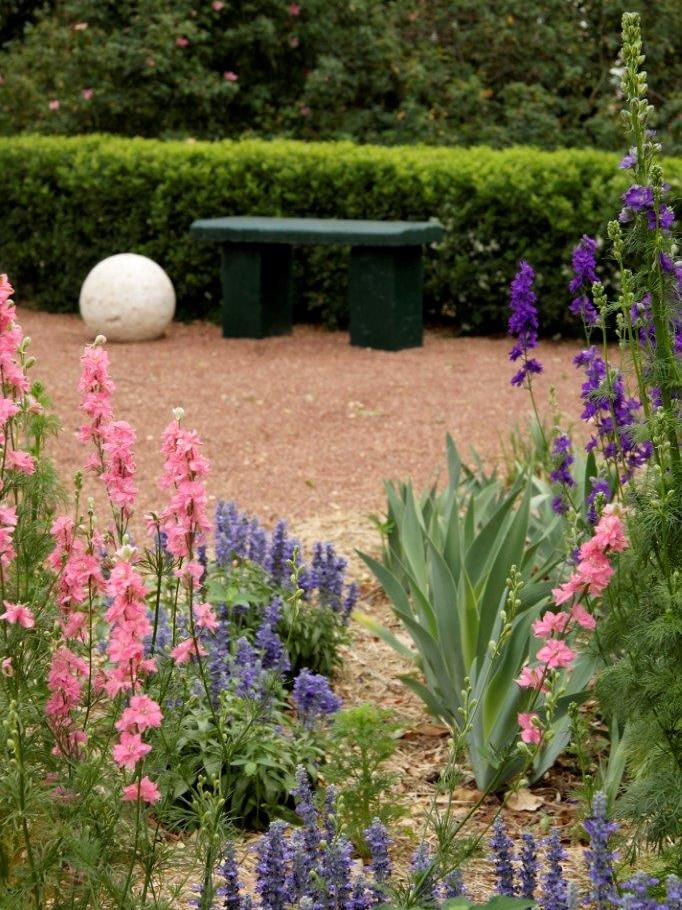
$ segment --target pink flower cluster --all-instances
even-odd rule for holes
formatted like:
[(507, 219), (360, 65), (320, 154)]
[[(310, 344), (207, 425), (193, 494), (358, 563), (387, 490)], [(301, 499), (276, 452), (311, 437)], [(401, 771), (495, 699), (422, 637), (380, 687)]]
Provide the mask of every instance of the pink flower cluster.
[[(117, 559), (106, 586), (106, 594), (112, 600), (104, 618), (111, 624), (107, 649), (110, 665), (105, 674), (104, 689), (111, 699), (124, 690), (132, 693), (130, 700), (116, 724), (119, 738), (112, 751), (114, 759), (121, 768), (133, 772), (138, 762), (151, 751), (151, 746), (141, 739), (146, 729), (161, 726), (162, 714), (159, 705), (145, 694), (136, 692), (144, 674), (154, 671), (156, 667), (154, 659), (144, 657), (144, 638), (151, 633), (151, 624), (147, 613), (146, 596), (147, 592), (142, 578), (134, 567), (135, 551), (129, 547), (123, 547), (117, 554)], [(153, 802), (161, 798), (157, 786), (145, 777), (141, 781), (124, 788), (123, 800), (135, 800), (139, 798), (146, 802)]]
[[(596, 619), (579, 602), (582, 597), (597, 597), (605, 591), (614, 572), (609, 555), (627, 549), (628, 543), (619, 507), (615, 504), (609, 504), (605, 508), (592, 537), (581, 546), (577, 565), (569, 580), (553, 590), (554, 603), (559, 606), (570, 604), (569, 609), (556, 612), (548, 611), (531, 625), (535, 636), (545, 642), (535, 655), (538, 663), (534, 666), (525, 666), (516, 681), (519, 686), (546, 693), (549, 689), (549, 672), (572, 669), (576, 656), (575, 651), (565, 643), (565, 636), (576, 626), (592, 632), (596, 626)], [(519, 713), (518, 718), (522, 742), (537, 744), (542, 740), (543, 730), (539, 715), (532, 713)]]
[(177, 665), (205, 653), (194, 632), (195, 625), (212, 630), (217, 627), (217, 620), (209, 604), (193, 604), (193, 589), (200, 584), (204, 568), (195, 558), (195, 550), (203, 541), (210, 525), (206, 512), (207, 498), (205, 479), (209, 469), (208, 461), (201, 453), (201, 441), (196, 431), (184, 431), (179, 424), (183, 413), (180, 408), (162, 434), (162, 450), (165, 459), (161, 485), (172, 490), (170, 503), (161, 514), (160, 529), (166, 534), (166, 549), (179, 562), (175, 572), (188, 591), (188, 600), (192, 614), (192, 636), (176, 645), (170, 652)]
[(135, 431), (126, 421), (113, 421), (112, 394), (116, 388), (108, 373), (108, 354), (97, 339), (94, 344), (86, 347), (81, 360), (82, 370), (78, 388), (81, 395), (81, 408), (90, 420), (79, 428), (78, 437), (81, 442), (93, 441), (96, 451), (86, 465), (97, 472), (105, 486), (110, 502), (126, 519), (130, 517), (137, 492), (133, 479), (135, 471), (135, 462), (132, 448), (135, 441)]
[(99, 559), (93, 550), (102, 540), (94, 539), (86, 542), (71, 517), (63, 516), (54, 521), (51, 530), (55, 545), (47, 561), (56, 574), (55, 595), (60, 613), (58, 623), (61, 633), (61, 643), (53, 653), (48, 678), (48, 688), (51, 694), (46, 705), (46, 713), (56, 739), (55, 754), (77, 757), (86, 741), (85, 732), (79, 729), (74, 712), (81, 705), (83, 686), (90, 672), (87, 662), (73, 650), (74, 643), (84, 643), (87, 639), (93, 598), (104, 590), (104, 580)]
[[(35, 459), (28, 453), (5, 445), (11, 437), (6, 431), (12, 420), (22, 409), (22, 405), (30, 404), (29, 383), (22, 365), (20, 352), (24, 338), (21, 327), (16, 321), (15, 307), (11, 297), (14, 289), (3, 273), (0, 277), (0, 378), (1, 382), (0, 401), (0, 446), (4, 449), (2, 463), (5, 470), (15, 471), (26, 474), (33, 474), (35, 470)], [(0, 482), (0, 491), (5, 485)]]

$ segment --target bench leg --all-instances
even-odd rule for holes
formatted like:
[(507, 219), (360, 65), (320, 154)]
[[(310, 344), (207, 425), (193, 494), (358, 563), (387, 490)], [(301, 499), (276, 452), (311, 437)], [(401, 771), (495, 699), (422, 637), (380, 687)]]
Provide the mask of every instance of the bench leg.
[(352, 345), (393, 351), (422, 345), (423, 333), (422, 296), (422, 250), (420, 246), (402, 247), (352, 247), (349, 283), (350, 339)]
[(244, 338), (261, 338), (273, 335), (287, 334), (292, 332), (292, 290), (291, 247), (285, 245), (223, 244), (221, 248), (221, 271), (223, 314), (223, 337)]

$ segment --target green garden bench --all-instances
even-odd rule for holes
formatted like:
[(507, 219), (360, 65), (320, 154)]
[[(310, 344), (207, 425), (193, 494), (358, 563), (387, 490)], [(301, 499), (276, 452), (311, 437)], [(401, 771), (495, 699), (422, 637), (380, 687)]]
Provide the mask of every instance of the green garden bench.
[(375, 221), (307, 218), (245, 217), (226, 217), (193, 221), (190, 230), (195, 239), (220, 244), (223, 305), (223, 337), (259, 338), (292, 332), (292, 245), (344, 245), (351, 247), (349, 287), (350, 340), (352, 345), (389, 350), (420, 346), (422, 342), (422, 245), (443, 239), (443, 227), (436, 222)]

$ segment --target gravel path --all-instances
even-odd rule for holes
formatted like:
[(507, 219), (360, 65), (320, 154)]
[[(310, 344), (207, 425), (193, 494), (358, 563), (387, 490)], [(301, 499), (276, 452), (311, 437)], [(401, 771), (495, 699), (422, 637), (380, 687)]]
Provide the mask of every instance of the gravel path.
[[(232, 499), (268, 524), (281, 516), (300, 522), (316, 521), (330, 526), (353, 515), (359, 519), (383, 508), (382, 478), (413, 479), (418, 490), (435, 479), (443, 467), (445, 433), (450, 431), (464, 455), (472, 445), (490, 464), (498, 459), (513, 427), (525, 424), (531, 407), (525, 392), (511, 388), (507, 338), (457, 338), (446, 332), (427, 332), (424, 347), (392, 353), (351, 347), (346, 334), (308, 326), (297, 327), (292, 335), (262, 340), (225, 340), (213, 324), (173, 324), (165, 338), (145, 344), (109, 344), (111, 374), (118, 388), (114, 396), (116, 417), (128, 421), (137, 429), (137, 479), (140, 490), (138, 515), (165, 503), (156, 481), (162, 467), (158, 440), (174, 406), (184, 407), (187, 425), (200, 431), (211, 466), (209, 493), (212, 499)], [(19, 319), (38, 359), (33, 375), (45, 383), (64, 430), (53, 451), (65, 480), (81, 467), (86, 453), (73, 436), (79, 423), (77, 387), (80, 354), (89, 334), (78, 316), (38, 313), (18, 306)], [(570, 361), (579, 346), (574, 342), (544, 342), (537, 353), (547, 369), (536, 385), (545, 412), (549, 385), (556, 387), (559, 404), (570, 422), (577, 422), (579, 378)]]

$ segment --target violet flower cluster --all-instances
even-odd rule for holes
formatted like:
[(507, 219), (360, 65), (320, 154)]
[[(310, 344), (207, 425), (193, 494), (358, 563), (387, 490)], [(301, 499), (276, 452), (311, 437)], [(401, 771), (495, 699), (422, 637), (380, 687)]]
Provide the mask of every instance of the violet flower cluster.
[[(298, 767), (293, 795), (301, 825), (292, 829), (281, 821), (273, 822), (257, 848), (255, 901), (246, 893), (240, 881), (232, 844), (228, 844), (219, 871), (222, 882), (216, 893), (221, 902), (213, 906), (231, 910), (370, 910), (389, 901), (393, 888), (388, 834), (378, 818), (364, 832), (372, 856), (360, 873), (353, 868), (351, 843), (338, 832), (333, 791), (331, 787), (318, 809), (305, 769)], [(564, 869), (565, 854), (559, 829), (553, 829), (540, 848), (532, 834), (523, 833), (518, 854), (500, 818), (494, 822), (489, 857), (495, 872), (497, 894), (534, 899), (539, 910), (568, 910), (570, 906), (588, 905), (595, 910), (679, 910), (682, 905), (682, 880), (674, 875), (665, 879), (665, 897), (660, 897), (660, 881), (641, 872), (618, 886), (613, 867), (615, 856), (611, 843), (618, 826), (607, 819), (605, 794), (597, 793), (593, 801), (591, 817), (583, 823), (590, 840), (585, 853), (588, 881), (586, 893), (579, 893), (575, 884), (567, 880)], [(418, 892), (420, 906), (442, 907), (451, 898), (466, 895), (461, 870), (456, 868), (439, 880), (431, 846), (422, 842), (413, 855), (410, 877)], [(190, 906), (199, 906), (199, 899), (194, 897)]]
[(637, 399), (626, 394), (625, 382), (622, 373), (618, 369), (609, 368), (595, 347), (591, 346), (574, 357), (574, 364), (585, 369), (585, 381), (581, 387), (581, 397), (584, 406), (581, 416), (583, 420), (592, 422), (596, 429), (596, 435), (592, 436), (586, 447), (587, 452), (599, 446), (606, 459), (615, 463), (621, 473), (621, 478), (624, 482), (631, 478), (635, 470), (647, 462), (652, 452), (652, 445), (650, 441), (637, 442), (635, 436), (635, 431), (640, 419), (641, 404)]
[(521, 359), (524, 363), (512, 378), (511, 384), (519, 387), (531, 381), (531, 375), (541, 373), (543, 369), (538, 360), (528, 357), (528, 351), (537, 346), (538, 336), (538, 317), (536, 305), (536, 296), (533, 290), (535, 272), (528, 262), (522, 260), (519, 264), (519, 269), (511, 285), (510, 292), (510, 316), (508, 324), (508, 333), (517, 339), (509, 354), (509, 358), (513, 363)]
[(597, 278), (596, 269), (596, 261), (597, 241), (584, 234), (580, 242), (574, 249), (572, 255), (572, 264), (574, 276), (569, 283), (569, 290), (571, 294), (575, 295), (569, 307), (571, 313), (582, 318), (586, 326), (591, 327), (598, 325), (599, 316), (588, 294)]
[[(261, 567), (266, 573), (271, 584), (287, 590), (291, 588), (291, 569), (289, 565), (296, 550), (301, 555), (302, 549), (299, 541), (289, 535), (286, 522), (280, 519), (270, 535), (263, 529), (258, 520), (240, 512), (234, 503), (220, 501), (216, 510), (216, 560), (218, 565), (227, 568), (247, 560)], [(306, 601), (316, 600), (321, 607), (329, 607), (340, 617), (343, 623), (347, 623), (358, 596), (357, 586), (353, 583), (346, 584), (347, 560), (337, 556), (333, 544), (317, 542), (313, 547), (313, 554), (310, 566), (303, 563), (299, 554), (299, 584)]]

